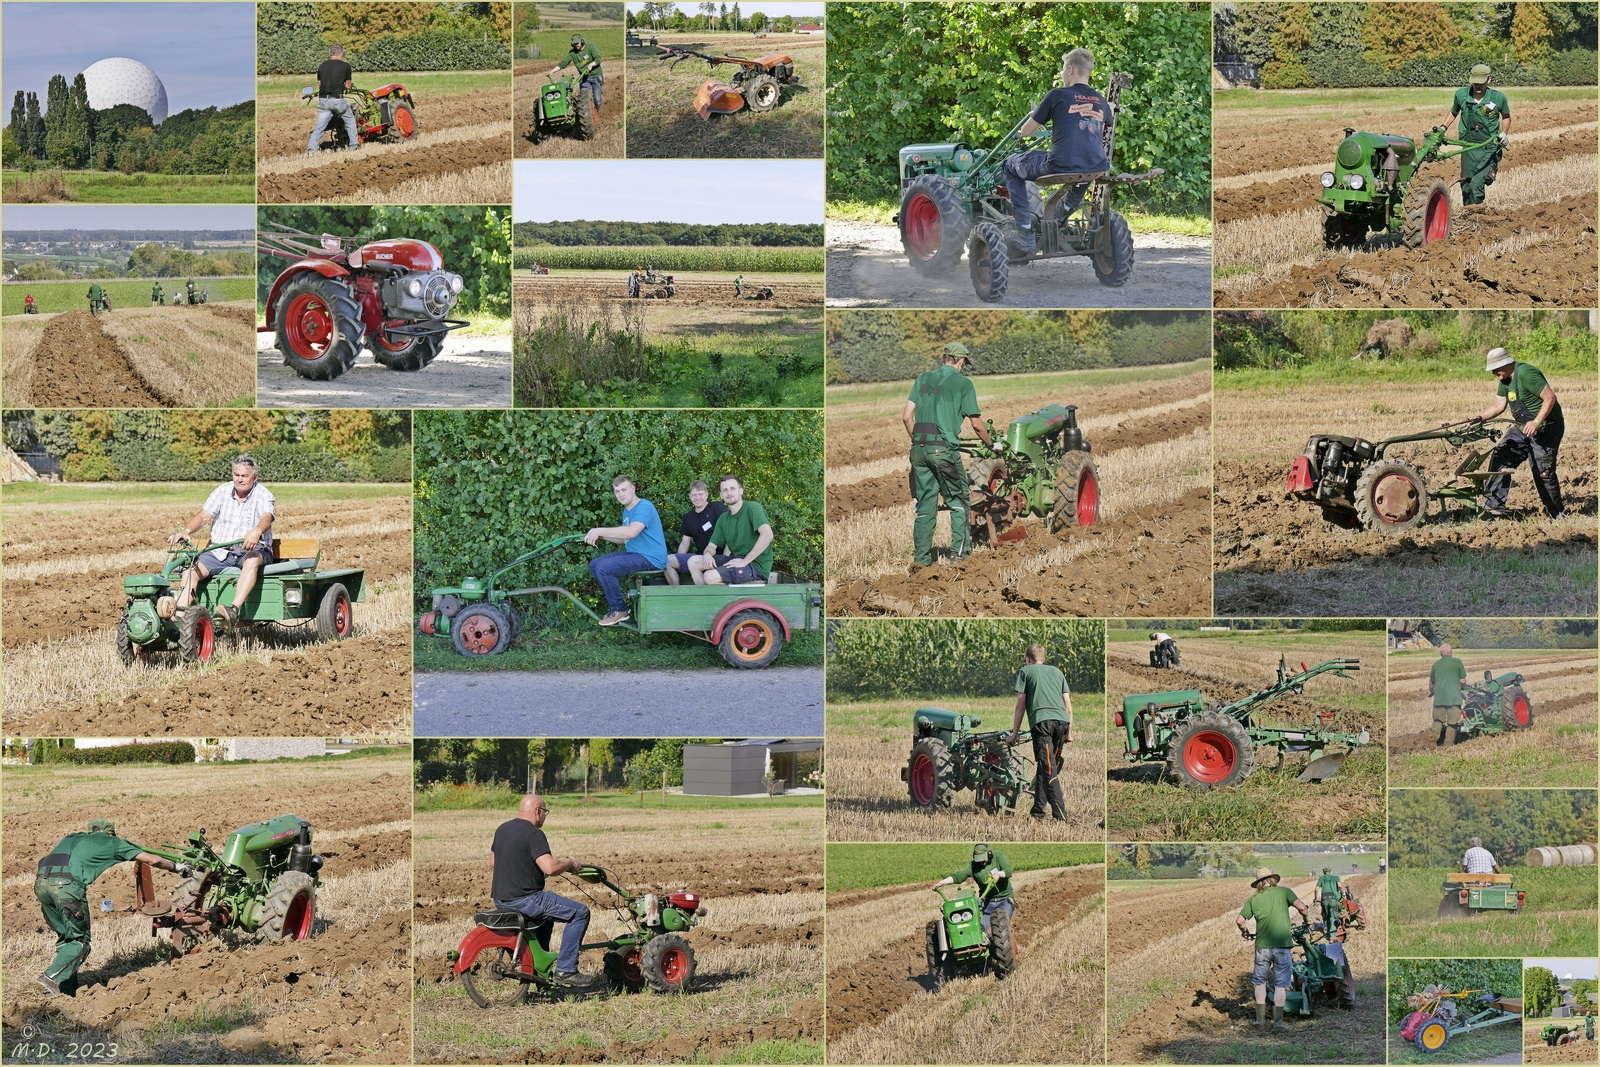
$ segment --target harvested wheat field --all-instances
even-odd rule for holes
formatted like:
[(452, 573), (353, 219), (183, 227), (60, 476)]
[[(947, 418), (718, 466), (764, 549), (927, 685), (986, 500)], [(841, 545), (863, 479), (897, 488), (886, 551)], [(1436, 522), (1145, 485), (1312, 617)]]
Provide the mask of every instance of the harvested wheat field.
[[(1474, 415), (1494, 396), (1494, 382), (1340, 382), (1337, 387), (1222, 389), (1218, 394), (1216, 421), (1216, 610), (1219, 615), (1328, 616), (1415, 615), (1421, 606), (1436, 617), (1592, 616), (1596, 603), (1596, 379), (1591, 375), (1550, 375), (1568, 424), (1557, 465), (1567, 514), (1557, 521), (1546, 518), (1526, 463), (1513, 474), (1506, 519), (1461, 519), (1457, 508), (1445, 522), (1431, 503), (1425, 523), (1397, 537), (1337, 526), (1324, 519), (1317, 505), (1287, 496), (1284, 487), (1289, 468), (1313, 433), (1345, 434), (1377, 441), (1387, 436), (1414, 433)], [(1417, 467), (1431, 489), (1444, 483), (1468, 454), (1439, 441), (1394, 446), (1385, 453)], [(1488, 453), (1492, 441), (1471, 447)]]
[(1123, 758), (1128, 742), (1123, 727), (1107, 727), (1106, 742), (1108, 833), (1136, 841), (1213, 841), (1261, 837), (1279, 841), (1383, 839), (1386, 731), (1383, 621), (1375, 621), (1367, 632), (1313, 633), (1262, 630), (1202, 635), (1193, 631), (1175, 632), (1182, 666), (1160, 670), (1148, 666), (1147, 630), (1108, 629), (1106, 706), (1114, 715), (1129, 695), (1199, 689), (1207, 702), (1233, 702), (1274, 684), (1280, 655), (1291, 673), (1339, 658), (1359, 658), (1361, 668), (1342, 677), (1331, 671), (1308, 680), (1301, 695), (1288, 694), (1256, 709), (1261, 724), (1314, 726), (1319, 715), (1333, 714), (1332, 731), (1353, 734), (1368, 731), (1369, 744), (1352, 748), (1337, 774), (1318, 782), (1297, 782), (1306, 765), (1305, 753), (1288, 753), (1278, 765), (1275, 748), (1257, 747), (1254, 756), (1255, 770), (1238, 785), (1196, 791), (1179, 784), (1163, 762), (1130, 763)]
[(316, 121), (316, 109), (302, 104), (298, 95), (305, 78), (258, 78), (258, 136), (257, 195), (259, 203), (508, 204), (511, 200), (512, 121), (510, 71), (358, 74), (357, 83), (366, 89), (392, 82), (402, 83), (413, 96), (416, 132), (407, 140), (396, 143), (369, 142), (355, 152), (325, 150), (312, 157), (305, 146)]
[(979, 1063), (1103, 1063), (1104, 931), (1104, 864), (1018, 870), (1013, 877), (1016, 905), (1012, 923), (1016, 954), (1016, 970), (1002, 981), (990, 973), (953, 975), (938, 984), (929, 973), (926, 957), (926, 926), (941, 915), (928, 881), (828, 893), (827, 1062), (848, 1064)]
[[(1247, 878), (1228, 878), (1187, 882), (1109, 881), (1107, 941), (1118, 948), (1110, 957), (1108, 980), (1108, 1061), (1115, 1063), (1385, 1063), (1385, 1025), (1387, 888), (1383, 874), (1346, 876), (1345, 881), (1366, 911), (1366, 928), (1349, 931), (1344, 947), (1353, 980), (1354, 1008), (1340, 1009), (1324, 1002), (1313, 1008), (1313, 1015), (1292, 1017), (1290, 1033), (1254, 1027), (1253, 943), (1240, 938), (1234, 919), (1252, 892)], [(1289, 878), (1281, 882), (1305, 902), (1315, 922), (1322, 917), (1311, 899), (1315, 880)]]
[[(625, 1063), (704, 1062), (755, 1056), (750, 1062), (818, 1062), (822, 1036), (823, 809), (817, 796), (761, 801), (670, 797), (664, 809), (659, 794), (648, 795), (642, 810), (632, 795), (588, 799), (552, 793), (547, 831), (554, 854), (601, 865), (628, 891), (668, 893), (685, 889), (700, 893), (708, 913), (685, 936), (696, 958), (693, 985), (683, 997), (645, 992), (567, 1001), (543, 999), (512, 1009), (481, 1010), (469, 999), (447, 956), (473, 927), (473, 912), (491, 907), (488, 851), (497, 826), (516, 814), (511, 811), (417, 812), (416, 941), (416, 1063)], [(564, 876), (550, 880), (549, 889), (591, 907), (587, 942), (621, 933), (608, 890)], [(601, 952), (591, 950), (580, 961), (582, 971), (601, 971)]]
[(628, 271), (579, 270), (555, 269), (545, 276), (517, 271), (513, 277), (514, 300), (518, 306), (558, 304), (575, 300), (614, 300), (622, 304), (662, 310), (664, 314), (681, 307), (743, 312), (779, 308), (821, 308), (823, 301), (823, 275), (805, 273), (744, 273), (747, 297), (765, 286), (774, 290), (771, 298), (758, 300), (735, 296), (734, 279), (740, 272), (674, 272), (674, 295), (657, 297), (656, 292), (665, 293), (665, 287), (646, 285), (638, 299), (628, 299)]
[(215, 407), (255, 401), (255, 374), (252, 361), (244, 357), (254, 348), (253, 311), (249, 301), (229, 301), (188, 307), (126, 308), (94, 315), (78, 309), (53, 315), (7, 316), (3, 321), (3, 389), (8, 406), (19, 407)]
[[(409, 890), (411, 885), (410, 747), (356, 758), (285, 760), (268, 763), (116, 767), (7, 767), (4, 776), (4, 957), (3, 1036), (9, 1051), (25, 1038), (61, 1049), (115, 1043), (119, 1063), (409, 1062), (411, 1043)], [(310, 939), (259, 944), (253, 935), (225, 931), (175, 963), (152, 936), (150, 920), (135, 915), (134, 866), (117, 864), (89, 889), (94, 937), (76, 996), (48, 998), (31, 980), (51, 961), (55, 943), (31, 888), (37, 862), (66, 834), (83, 830), (87, 812), (113, 818), (119, 835), (145, 848), (184, 843), (190, 831), (206, 828), (208, 841), (219, 850), (235, 827), (293, 812), (313, 824), (314, 852), (324, 857)], [(178, 876), (157, 870), (153, 875), (157, 896), (171, 896)], [(101, 898), (112, 902), (109, 915), (94, 908)]]
[(118, 657), (114, 631), (126, 604), (121, 582), (129, 574), (158, 572), (166, 562), (164, 537), (197, 512), (213, 485), (179, 484), (40, 485), (8, 486), (3, 512), (5, 687), (1, 712), (8, 733), (53, 736), (301, 735), (410, 732), (411, 713), (410, 631), (411, 561), (410, 485), (270, 485), (278, 502), (274, 535), (321, 539), (320, 569), (365, 568), (366, 600), (353, 605), (355, 631), (345, 642), (316, 644), (313, 629), (257, 626), (236, 641), (223, 639), (211, 664), (179, 668), (168, 654), (125, 668)]
[[(583, 140), (574, 126), (552, 128), (539, 140), (534, 139), (534, 114), (542, 88), (550, 79), (548, 72), (560, 59), (556, 57), (516, 61), (513, 84), (515, 115), (515, 158), (552, 159), (621, 159), (624, 155), (624, 109), (626, 74), (622, 57), (602, 57), (602, 106), (596, 117), (594, 137)], [(570, 65), (558, 77), (572, 75), (573, 69)]]
[(1534, 715), (1530, 729), (1475, 737), (1447, 749), (1436, 748), (1428, 683), (1436, 651), (1396, 652), (1388, 656), (1390, 727), (1392, 738), (1389, 773), (1391, 786), (1528, 787), (1532, 786), (1596, 786), (1597, 660), (1595, 650), (1479, 650), (1459, 648), (1453, 651), (1467, 669), (1467, 684), (1480, 684), (1486, 669), (1498, 676), (1511, 670), (1520, 674)]
[[(1597, 1059), (1597, 1046), (1595, 1041), (1587, 1037), (1583, 1025), (1583, 1019), (1532, 1019), (1523, 1023), (1522, 1064), (1595, 1063)], [(1576, 1035), (1570, 1042), (1557, 1045), (1548, 1045), (1541, 1035), (1545, 1026), (1553, 1024), (1566, 1027), (1576, 1024), (1578, 1028)]]
[(913, 564), (913, 502), (908, 483), (908, 442), (900, 418), (910, 383), (834, 386), (827, 389), (827, 563), (825, 589), (829, 616), (1179, 616), (1211, 613), (1211, 377), (1209, 360), (1169, 366), (973, 378), (979, 405), (999, 433), (1008, 421), (1053, 403), (1078, 405), (1078, 422), (1091, 447), (1099, 483), (1099, 519), (1092, 527), (1068, 526), (1051, 535), (1036, 516), (1024, 520), (1025, 539), (992, 547), (976, 536), (971, 554), (961, 562), (948, 561), (948, 512), (941, 512), (933, 540), (938, 565), (922, 569)]
[(1375, 235), (1356, 250), (1324, 251), (1319, 175), (1330, 168), (1345, 127), (1419, 139), (1450, 110), (1449, 89), (1325, 90), (1217, 94), (1215, 116), (1216, 307), (1591, 307), (1596, 302), (1596, 99), (1592, 88), (1507, 89), (1515, 116), (1510, 143), (1484, 205), (1461, 207), (1458, 159), (1428, 164), (1421, 173), (1452, 182), (1449, 236), (1415, 249), (1406, 249), (1396, 235)]

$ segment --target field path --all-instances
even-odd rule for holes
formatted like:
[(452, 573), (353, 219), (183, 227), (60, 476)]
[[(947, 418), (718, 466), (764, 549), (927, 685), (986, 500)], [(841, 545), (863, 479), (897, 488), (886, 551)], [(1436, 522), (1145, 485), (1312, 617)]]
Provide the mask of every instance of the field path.
[(512, 395), (512, 344), (510, 336), (468, 337), (447, 336), (439, 354), (429, 366), (417, 372), (392, 371), (364, 353), (348, 371), (332, 381), (307, 380), (285, 364), (272, 333), (260, 333), (257, 342), (257, 404), (261, 407), (481, 408), (510, 406)]

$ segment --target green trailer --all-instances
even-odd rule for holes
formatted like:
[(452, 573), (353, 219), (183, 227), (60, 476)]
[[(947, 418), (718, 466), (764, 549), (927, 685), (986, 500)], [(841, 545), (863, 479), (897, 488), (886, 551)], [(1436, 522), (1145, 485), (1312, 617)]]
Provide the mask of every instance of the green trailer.
[(1438, 908), (1438, 919), (1458, 918), (1484, 911), (1518, 912), (1525, 904), (1525, 892), (1515, 889), (1511, 873), (1470, 874), (1458, 873), (1446, 878), (1442, 885), (1443, 895)]

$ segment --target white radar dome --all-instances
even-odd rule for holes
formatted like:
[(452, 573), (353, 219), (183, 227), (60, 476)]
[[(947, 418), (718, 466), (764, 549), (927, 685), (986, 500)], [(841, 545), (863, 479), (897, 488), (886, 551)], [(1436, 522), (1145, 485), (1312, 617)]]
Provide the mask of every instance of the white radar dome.
[(168, 100), (164, 85), (154, 71), (139, 61), (122, 57), (102, 59), (91, 65), (83, 72), (87, 89), (89, 104), (94, 110), (106, 110), (121, 104), (130, 104), (144, 109), (155, 124), (160, 124), (168, 115)]

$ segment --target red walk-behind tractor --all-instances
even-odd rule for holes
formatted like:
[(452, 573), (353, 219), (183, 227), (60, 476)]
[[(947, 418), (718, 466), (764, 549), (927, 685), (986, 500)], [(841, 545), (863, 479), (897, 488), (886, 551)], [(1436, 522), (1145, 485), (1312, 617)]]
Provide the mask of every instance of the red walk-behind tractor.
[[(417, 131), (412, 97), (402, 84), (392, 83), (373, 90), (350, 88), (344, 94), (355, 116), (358, 136), (361, 143), (399, 143), (410, 139)], [(349, 135), (342, 118), (335, 116), (318, 145), (318, 149), (333, 150), (349, 148)], [(302, 88), (302, 101), (308, 105), (316, 102), (316, 86)]]
[(771, 112), (778, 104), (784, 88), (800, 85), (801, 78), (795, 73), (793, 59), (785, 54), (773, 53), (753, 58), (708, 53), (688, 47), (657, 45), (657, 59), (667, 61), (670, 69), (689, 59), (703, 59), (713, 68), (728, 63), (739, 68), (731, 77), (731, 84), (714, 78), (706, 80), (696, 90), (694, 108), (702, 119), (709, 120), (711, 114), (734, 114), (746, 108), (757, 113)]
[(325, 234), (318, 238), (295, 229), (285, 232), (257, 234), (260, 254), (294, 261), (275, 279), (266, 303), (266, 325), (257, 332), (276, 332), (277, 347), (285, 363), (306, 379), (331, 380), (350, 368), (364, 347), (370, 347), (377, 362), (394, 370), (415, 371), (427, 366), (438, 354), (448, 331), (470, 325), (467, 321), (446, 318), (459, 300), (463, 278), (445, 269), (437, 247), (417, 239), (393, 238), (360, 243), (358, 239)]

